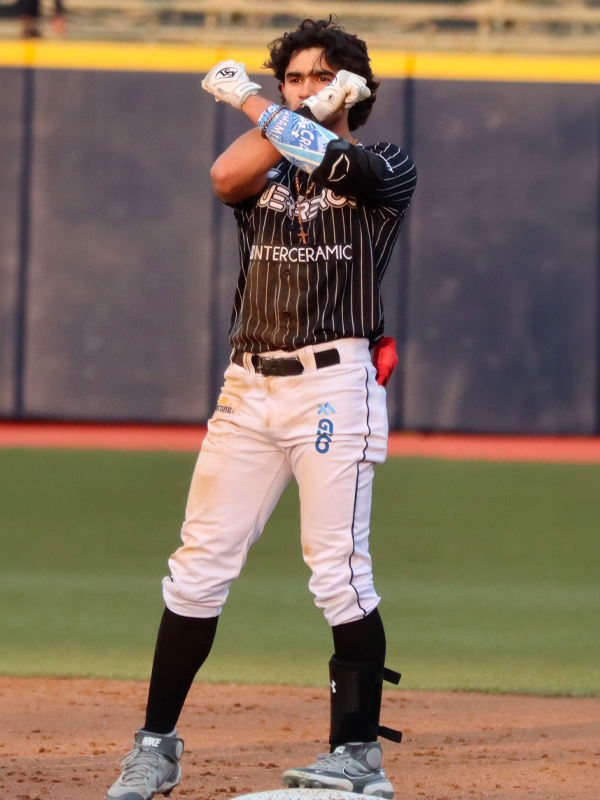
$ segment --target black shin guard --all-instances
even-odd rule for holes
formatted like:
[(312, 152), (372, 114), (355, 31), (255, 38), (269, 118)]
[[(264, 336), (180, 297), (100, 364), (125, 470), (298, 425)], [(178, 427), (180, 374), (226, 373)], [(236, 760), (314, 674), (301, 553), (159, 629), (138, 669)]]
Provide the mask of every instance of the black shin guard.
[(339, 745), (354, 742), (373, 742), (380, 735), (398, 742), (401, 740), (401, 733), (379, 725), (382, 694), (383, 679), (398, 683), (400, 678), (398, 674), (373, 663), (345, 663), (337, 660), (334, 655), (329, 662), (330, 676), (330, 705), (331, 709), (330, 744), (332, 750)]
[(329, 662), (330, 678), (330, 705), (331, 711), (330, 744), (332, 748), (351, 742), (371, 742), (377, 739), (381, 693), (383, 670), (375, 664), (342, 663), (333, 656)]

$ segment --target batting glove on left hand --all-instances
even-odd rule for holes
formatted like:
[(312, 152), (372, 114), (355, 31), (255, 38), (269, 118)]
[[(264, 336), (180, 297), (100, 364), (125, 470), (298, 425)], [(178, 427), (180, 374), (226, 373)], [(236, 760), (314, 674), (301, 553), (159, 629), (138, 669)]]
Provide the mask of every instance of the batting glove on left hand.
[(318, 122), (325, 122), (340, 114), (362, 100), (367, 99), (371, 94), (364, 78), (360, 76), (345, 70), (340, 70), (328, 85), (318, 93), (304, 100), (301, 105), (308, 108)]
[(208, 72), (201, 84), (203, 89), (214, 95), (216, 100), (229, 104), (235, 108), (240, 109), (245, 101), (252, 95), (257, 94), (262, 87), (258, 84), (250, 81), (245, 71), (245, 65), (231, 60), (226, 60), (220, 62)]

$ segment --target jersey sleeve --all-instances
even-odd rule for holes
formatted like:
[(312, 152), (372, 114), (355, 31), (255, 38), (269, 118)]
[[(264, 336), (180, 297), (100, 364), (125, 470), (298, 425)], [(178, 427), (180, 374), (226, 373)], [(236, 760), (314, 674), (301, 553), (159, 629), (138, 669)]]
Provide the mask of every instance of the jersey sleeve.
[(329, 143), (325, 156), (317, 169), (312, 172), (312, 180), (342, 196), (350, 196), (365, 204), (388, 208), (392, 212), (401, 213), (407, 209), (415, 187), (417, 178), (416, 168), (411, 158), (398, 146), (385, 143), (381, 143), (366, 147), (352, 144), (344, 139), (337, 139)]

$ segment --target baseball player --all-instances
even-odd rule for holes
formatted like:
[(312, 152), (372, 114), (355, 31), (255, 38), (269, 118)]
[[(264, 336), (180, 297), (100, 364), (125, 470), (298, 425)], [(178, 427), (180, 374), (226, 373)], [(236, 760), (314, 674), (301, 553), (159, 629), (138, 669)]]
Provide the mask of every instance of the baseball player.
[(216, 195), (233, 209), (239, 229), (240, 273), (230, 326), (231, 363), (193, 475), (182, 532), (183, 545), (169, 558), (170, 575), (162, 581), (166, 606), (159, 629), (144, 726), (135, 733), (134, 749), (124, 759), (122, 774), (108, 792), (107, 800), (149, 800), (157, 793), (168, 794), (180, 782), (183, 742), (174, 729), (193, 679), (211, 650), (219, 616), (230, 589), (287, 483), (294, 477), (300, 489), (302, 554), (312, 573), (309, 585), (332, 630), (335, 655), (330, 660), (331, 750), (309, 766), (285, 771), (281, 779), (286, 787), (325, 787), (392, 799), (394, 789), (383, 771), (379, 735), (399, 741), (402, 734), (379, 725), (383, 679), (398, 682), (399, 676), (384, 667), (386, 645), (368, 547), (373, 465), (385, 461), (388, 433), (384, 385), (395, 362), (385, 339), (380, 285), (416, 182), (415, 165), (395, 144), (360, 145), (351, 133), (367, 120), (377, 94), (365, 43), (329, 21), (307, 21), (270, 45), (269, 65), (279, 82), (283, 103), (274, 104), (260, 95), (261, 86), (249, 80), (243, 64), (227, 61), (215, 65), (201, 85), (218, 100), (247, 115), (253, 126), (219, 157), (210, 172)]

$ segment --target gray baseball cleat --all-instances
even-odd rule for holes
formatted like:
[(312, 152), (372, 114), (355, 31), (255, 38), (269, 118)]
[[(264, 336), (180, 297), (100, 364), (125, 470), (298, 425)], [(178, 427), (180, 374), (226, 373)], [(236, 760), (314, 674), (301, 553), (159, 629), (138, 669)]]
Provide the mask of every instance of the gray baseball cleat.
[(107, 793), (106, 800), (152, 800), (157, 793), (168, 796), (181, 779), (181, 772), (179, 761), (183, 753), (184, 743), (177, 735), (176, 731), (170, 734), (156, 734), (142, 729), (135, 732), (134, 749), (130, 751), (122, 762), (123, 769), (120, 776)]
[(394, 790), (381, 767), (382, 758), (381, 745), (377, 742), (351, 743), (339, 746), (330, 754), (319, 755), (315, 763), (305, 768), (286, 770), (281, 777), (285, 788), (300, 787), (298, 788), (333, 789), (378, 797), (393, 800)]

